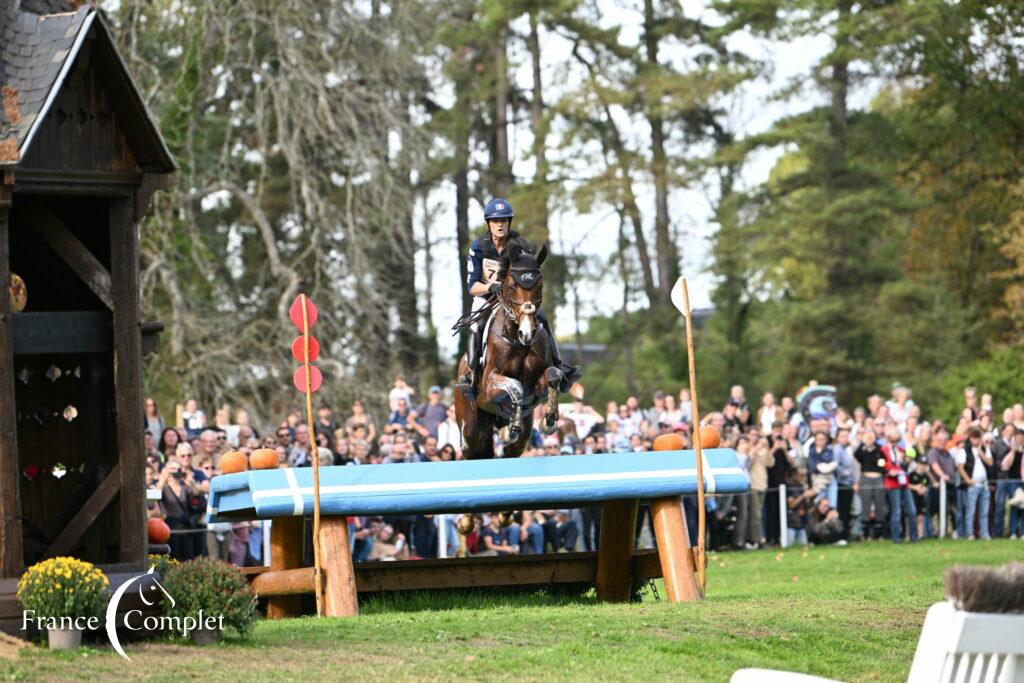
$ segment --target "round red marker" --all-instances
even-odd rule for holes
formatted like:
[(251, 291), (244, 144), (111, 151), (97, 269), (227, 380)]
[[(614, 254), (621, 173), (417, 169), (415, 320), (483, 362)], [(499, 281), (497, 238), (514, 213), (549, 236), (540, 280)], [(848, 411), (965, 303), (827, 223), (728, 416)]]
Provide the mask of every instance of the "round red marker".
[[(314, 366), (310, 366), (310, 383), (312, 392), (316, 392), (321, 387), (323, 379), (322, 374), (318, 367)], [(305, 392), (306, 388), (305, 367), (298, 367), (293, 376), (293, 383), (300, 392)]]
[[(293, 358), (300, 363), (305, 361), (305, 352), (304, 337), (301, 335), (296, 338), (291, 347)], [(311, 335), (309, 337), (309, 361), (312, 362), (318, 358), (320, 350), (320, 345), (316, 338)]]
[(289, 311), (289, 316), (294, 325), (301, 331), (303, 331), (303, 319), (302, 310), (303, 312), (302, 302), (304, 301), (306, 306), (308, 327), (312, 328), (318, 317), (318, 309), (309, 298), (304, 295), (300, 294), (293, 303)]

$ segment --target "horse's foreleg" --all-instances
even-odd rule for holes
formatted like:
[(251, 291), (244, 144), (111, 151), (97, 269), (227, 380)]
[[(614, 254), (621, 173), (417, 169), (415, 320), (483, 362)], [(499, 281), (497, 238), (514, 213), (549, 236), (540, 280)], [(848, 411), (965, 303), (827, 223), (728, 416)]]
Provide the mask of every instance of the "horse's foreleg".
[(522, 421), (522, 404), (524, 396), (523, 384), (517, 380), (492, 371), (483, 383), (480, 401), (494, 405), (499, 415), (503, 418), (508, 420), (508, 425), (499, 429), (499, 436), (504, 444), (508, 444), (517, 441), (522, 435), (523, 430)]
[(553, 366), (546, 369), (542, 384), (546, 384), (547, 397), (544, 414), (540, 427), (542, 434), (549, 435), (557, 431), (559, 416), (558, 401), (559, 391), (558, 387), (562, 377), (562, 374), (559, 368)]

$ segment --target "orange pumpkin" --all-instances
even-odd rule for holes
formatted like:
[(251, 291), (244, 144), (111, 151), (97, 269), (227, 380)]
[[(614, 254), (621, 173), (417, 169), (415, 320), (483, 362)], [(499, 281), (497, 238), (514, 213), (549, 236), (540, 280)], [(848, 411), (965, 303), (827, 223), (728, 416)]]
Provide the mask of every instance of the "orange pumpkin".
[(164, 520), (159, 518), (152, 518), (148, 520), (147, 526), (149, 542), (153, 544), (164, 544), (168, 542), (171, 534), (171, 530)]
[(700, 444), (702, 449), (709, 449), (718, 448), (721, 442), (721, 434), (715, 426), (711, 425), (704, 425), (699, 427), (698, 436), (699, 434)]
[(279, 457), (276, 450), (267, 448), (261, 448), (253, 451), (250, 456), (250, 464), (252, 468), (257, 470), (274, 469), (278, 468), (279, 464)]
[(653, 450), (658, 451), (662, 451), (683, 450), (685, 446), (685, 442), (682, 436), (677, 433), (668, 433), (656, 437), (653, 443)]
[(223, 474), (235, 473), (245, 471), (248, 467), (248, 463), (246, 455), (238, 451), (229, 451), (222, 455), (220, 461), (220, 468)]

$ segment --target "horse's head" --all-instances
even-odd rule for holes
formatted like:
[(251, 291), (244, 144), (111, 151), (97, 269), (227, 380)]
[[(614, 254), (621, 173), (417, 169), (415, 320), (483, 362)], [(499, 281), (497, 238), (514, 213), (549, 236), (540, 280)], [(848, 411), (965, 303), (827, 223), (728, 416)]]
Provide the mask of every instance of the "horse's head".
[(501, 304), (509, 318), (517, 328), (517, 338), (520, 343), (527, 346), (531, 344), (537, 331), (537, 323), (536, 316), (542, 302), (543, 281), (541, 267), (548, 254), (546, 245), (541, 247), (535, 255), (524, 252), (519, 247), (513, 247), (504, 259), (501, 274), (502, 289), (501, 294)]

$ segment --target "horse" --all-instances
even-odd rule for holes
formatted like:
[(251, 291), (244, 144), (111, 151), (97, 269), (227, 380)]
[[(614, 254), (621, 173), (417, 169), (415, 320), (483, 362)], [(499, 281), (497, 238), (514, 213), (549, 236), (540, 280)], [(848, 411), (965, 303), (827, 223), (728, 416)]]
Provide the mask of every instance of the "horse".
[[(467, 459), (487, 459), (495, 457), (493, 435), (495, 429), (504, 446), (504, 457), (519, 457), (525, 449), (533, 432), (533, 406), (544, 396), (545, 406), (540, 430), (548, 435), (556, 431), (559, 418), (558, 399), (562, 370), (555, 366), (548, 328), (538, 325), (537, 314), (542, 302), (543, 282), (541, 267), (548, 254), (546, 244), (534, 256), (514, 245), (502, 259), (498, 274), (501, 287), (499, 295), (473, 316), (467, 316), (455, 326), (460, 329), (476, 319), (482, 324), (490, 317), (484, 338), (486, 351), (479, 374), (475, 401), (458, 391), (455, 398), (456, 420), (460, 430), (463, 452)], [(462, 356), (456, 377), (467, 371), (467, 358)]]

